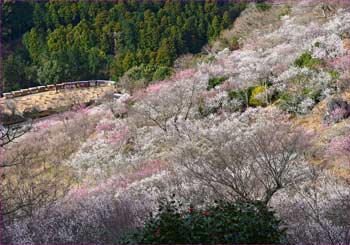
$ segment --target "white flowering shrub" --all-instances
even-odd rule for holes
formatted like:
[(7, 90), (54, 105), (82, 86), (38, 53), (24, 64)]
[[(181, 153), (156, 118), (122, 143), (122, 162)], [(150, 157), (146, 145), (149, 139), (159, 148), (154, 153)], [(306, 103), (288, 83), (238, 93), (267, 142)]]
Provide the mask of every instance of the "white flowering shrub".
[(224, 198), (240, 198), (250, 200), (261, 200), (268, 202), (275, 192), (303, 179), (307, 166), (304, 161), (303, 152), (307, 150), (308, 143), (305, 132), (290, 129), (290, 125), (281, 122), (282, 116), (276, 111), (258, 110), (249, 110), (238, 117), (233, 116), (210, 118), (214, 122), (210, 123), (206, 122), (191, 126), (190, 131), (183, 131), (187, 136), (179, 139), (182, 144), (178, 144), (176, 160), (187, 169), (189, 174), (217, 192), (221, 193)]
[(294, 192), (281, 192), (277, 194), (271, 202), (277, 211), (280, 217), (288, 228), (287, 235), (288, 240), (293, 243), (299, 243), (318, 244), (322, 243), (339, 244), (346, 244), (350, 242), (349, 229), (350, 229), (349, 212), (348, 213), (350, 196), (348, 183), (335, 178), (327, 171), (315, 169), (309, 180), (301, 185), (296, 186)]
[(85, 190), (78, 189), (72, 191), (65, 199), (42, 208), (38, 210), (29, 217), (20, 222), (16, 221), (6, 228), (2, 233), (4, 241), (11, 244), (38, 244), (55, 243), (59, 244), (68, 243), (92, 243), (97, 241), (101, 243), (114, 243), (115, 239), (119, 239), (131, 229), (137, 226), (141, 219), (150, 210), (144, 205), (142, 206), (126, 196), (122, 198), (116, 198), (111, 191), (103, 190), (90, 194)]

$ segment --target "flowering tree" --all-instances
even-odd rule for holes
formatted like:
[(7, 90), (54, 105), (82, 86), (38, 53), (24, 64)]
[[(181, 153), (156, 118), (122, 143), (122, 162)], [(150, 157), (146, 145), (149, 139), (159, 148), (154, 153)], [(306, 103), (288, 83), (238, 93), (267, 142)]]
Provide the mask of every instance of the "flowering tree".
[(144, 120), (161, 128), (164, 132), (168, 131), (169, 124), (176, 124), (179, 118), (186, 120), (196, 114), (196, 109), (199, 91), (203, 91), (205, 87), (203, 83), (199, 78), (194, 77), (191, 79), (182, 79), (175, 81), (172, 85), (159, 90), (158, 93), (153, 93), (147, 94), (145, 98), (141, 102), (137, 103), (133, 110), (137, 115), (142, 116), (140, 120)]
[(350, 228), (350, 217), (348, 212), (350, 199), (349, 184), (341, 180), (328, 171), (318, 167), (314, 167), (310, 174), (309, 180), (300, 185), (296, 185), (293, 192), (283, 191), (276, 195), (271, 203), (278, 213), (283, 221), (284, 225), (288, 226), (287, 238), (290, 242), (297, 243), (309, 243), (317, 244), (321, 243), (342, 244), (346, 244), (350, 242), (349, 230)]
[(257, 116), (258, 111), (248, 111), (238, 118), (229, 116), (221, 121), (217, 121), (208, 128), (198, 125), (194, 126), (187, 137), (183, 137), (178, 146), (178, 154), (175, 158), (187, 171), (190, 175), (199, 180), (204, 184), (212, 188), (221, 196), (225, 198), (241, 198), (247, 200), (260, 200), (268, 203), (273, 195), (280, 190), (304, 179), (307, 172), (307, 167), (304, 163), (303, 153), (308, 149), (308, 142), (303, 131), (298, 129), (292, 129), (290, 124), (283, 122), (281, 117), (277, 120), (278, 114), (266, 111)]
[[(2, 163), (6, 168), (2, 172), (1, 180), (2, 205), (1, 214), (6, 222), (11, 222), (16, 218), (29, 216), (37, 209), (42, 206), (52, 202), (64, 195), (71, 184), (73, 180), (73, 174), (62, 162), (69, 157), (94, 130), (95, 127), (96, 117), (89, 114), (88, 109), (80, 107), (73, 111), (63, 113), (54, 118), (44, 120), (32, 126), (33, 130), (21, 136), (14, 141), (8, 142), (4, 145), (5, 149)], [(15, 167), (8, 167), (15, 165)]]
[(97, 193), (84, 195), (84, 196), (79, 195), (73, 191), (65, 198), (50, 205), (37, 210), (32, 216), (25, 219), (20, 222), (16, 221), (7, 227), (3, 234), (2, 241), (9, 243), (18, 243), (22, 244), (29, 243), (37, 244), (52, 243), (97, 243), (112, 243), (119, 239), (129, 230), (133, 229), (137, 225), (139, 217), (143, 217), (143, 214), (148, 211), (146, 206), (138, 205), (126, 195), (119, 199), (116, 199), (113, 192), (109, 192), (105, 189)]
[[(347, 169), (350, 165), (350, 135), (345, 135), (347, 136), (339, 137), (335, 138), (330, 141), (327, 153), (329, 160), (336, 160), (340, 163), (337, 164), (339, 164), (343, 163), (338, 161), (343, 161), (344, 164)], [(347, 175), (346, 178), (348, 179)]]

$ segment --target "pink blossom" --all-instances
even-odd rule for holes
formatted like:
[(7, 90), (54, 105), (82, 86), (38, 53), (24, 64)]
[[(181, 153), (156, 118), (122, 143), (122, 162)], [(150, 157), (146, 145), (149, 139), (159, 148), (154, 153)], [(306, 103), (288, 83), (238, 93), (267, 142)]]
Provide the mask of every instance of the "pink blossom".
[(68, 196), (71, 196), (75, 198), (82, 198), (87, 197), (88, 193), (89, 195), (88, 188), (85, 186), (80, 186), (80, 187), (72, 189), (69, 191)]
[(167, 80), (164, 80), (150, 85), (146, 88), (146, 92), (149, 93), (154, 93), (159, 91), (164, 88), (168, 87), (170, 84), (171, 83)]
[(80, 104), (73, 106), (72, 110), (76, 112), (84, 113), (85, 114), (89, 112), (89, 110), (84, 103), (80, 103)]
[(134, 92), (132, 96), (133, 97), (131, 97), (125, 101), (126, 104), (133, 101), (140, 101), (145, 98), (147, 94), (145, 90), (139, 90), (135, 92)]
[(195, 70), (193, 69), (185, 69), (187, 70), (183, 70), (178, 72), (172, 76), (172, 79), (175, 80), (181, 80), (190, 78), (194, 76), (195, 72)]
[(111, 144), (117, 144), (124, 140), (127, 136), (129, 132), (128, 128), (126, 126), (121, 128), (116, 131), (112, 132), (111, 135), (109, 135), (108, 139)]
[(115, 126), (114, 123), (110, 122), (103, 122), (99, 124), (98, 124), (96, 128), (96, 129), (98, 132), (111, 131), (114, 127)]
[(331, 120), (335, 122), (338, 122), (344, 118), (344, 115), (346, 115), (347, 111), (343, 108), (338, 107), (334, 109), (331, 113)]
[(46, 120), (40, 121), (34, 125), (34, 130), (42, 130), (47, 129), (52, 126), (56, 124), (57, 124), (57, 120), (52, 119), (48, 119)]
[(209, 91), (203, 91), (201, 94), (202, 96), (207, 98), (211, 98), (215, 97), (218, 93), (220, 91), (213, 89)]
[(330, 61), (330, 65), (334, 67), (337, 70), (341, 72), (341, 79), (345, 79), (349, 77), (350, 58), (350, 54), (347, 54), (347, 55), (339, 57), (336, 58)]
[(326, 153), (327, 156), (330, 160), (335, 159), (341, 159), (346, 160), (349, 165), (350, 165), (350, 136), (347, 136), (345, 137), (333, 139), (330, 143), (329, 148)]
[(282, 74), (286, 69), (287, 71), (287, 65), (283, 63), (279, 63), (275, 65), (275, 67), (274, 65), (272, 69), (275, 74), (278, 75)]
[(135, 173), (135, 176), (140, 177), (144, 177), (149, 176), (157, 172), (161, 169), (166, 165), (166, 162), (163, 160), (158, 159), (156, 160), (148, 160), (142, 163), (143, 166)]
[(350, 136), (339, 139), (333, 139), (331, 142), (331, 146), (330, 148), (332, 152), (336, 152), (336, 153), (340, 152), (344, 154), (346, 154), (350, 156)]
[[(115, 188), (120, 189), (126, 189), (133, 183), (141, 180), (151, 176), (157, 173), (166, 167), (166, 161), (158, 159), (153, 160), (148, 160), (141, 163), (141, 167), (134, 171), (126, 175), (117, 177), (113, 177), (100, 183), (94, 187), (89, 189), (89, 194), (94, 195), (92, 194), (104, 192)], [(74, 193), (83, 194), (87, 194), (83, 188), (74, 190)]]
[(166, 167), (166, 161), (158, 159), (156, 160), (148, 160), (142, 163), (142, 165), (139, 169), (132, 173), (128, 175), (122, 177), (115, 181), (114, 185), (115, 183), (120, 188), (126, 188), (131, 184), (134, 182), (139, 181), (150, 176), (157, 173)]

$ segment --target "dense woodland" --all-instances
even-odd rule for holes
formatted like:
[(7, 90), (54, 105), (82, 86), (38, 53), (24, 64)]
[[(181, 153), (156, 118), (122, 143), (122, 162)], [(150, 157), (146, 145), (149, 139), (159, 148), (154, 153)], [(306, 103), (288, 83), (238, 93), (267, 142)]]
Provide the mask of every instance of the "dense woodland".
[(147, 81), (163, 78), (171, 73), (170, 67), (178, 56), (185, 53), (196, 53), (200, 51), (203, 45), (217, 37), (221, 30), (230, 26), (245, 6), (244, 4), (227, 4), (223, 2), (200, 2), (190, 1), (182, 2), (166, 1), (154, 2), (146, 1), (142, 2), (132, 1), (108, 2), (94, 2), (80, 1), (78, 2), (43, 2), (39, 3), (25, 2), (5, 3), (3, 7), (3, 37), (5, 44), (4, 73), (5, 91), (9, 91), (36, 85), (87, 79), (112, 79), (117, 80), (128, 70), (133, 67), (138, 67), (142, 77)]

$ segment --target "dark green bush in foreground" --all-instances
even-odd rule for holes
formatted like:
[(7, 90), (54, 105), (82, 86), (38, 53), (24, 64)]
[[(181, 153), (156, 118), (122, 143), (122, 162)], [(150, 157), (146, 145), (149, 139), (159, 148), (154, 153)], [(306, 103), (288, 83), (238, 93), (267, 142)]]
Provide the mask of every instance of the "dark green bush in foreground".
[(265, 244), (280, 243), (285, 231), (279, 228), (279, 220), (276, 219), (273, 211), (270, 211), (266, 205), (260, 202), (253, 203), (239, 202), (234, 203), (222, 202), (218, 202), (203, 209), (199, 209), (191, 207), (186, 210), (177, 202), (172, 200), (163, 202), (160, 205), (158, 214), (154, 215), (146, 222), (144, 227), (122, 242), (125, 243), (136, 243), (145, 244), (150, 243), (157, 244), (199, 244), (197, 243), (212, 244), (253, 243)]
[(223, 83), (227, 78), (225, 77), (212, 77), (214, 78), (210, 78), (208, 82), (208, 85), (207, 90), (209, 90), (216, 87), (217, 86)]

